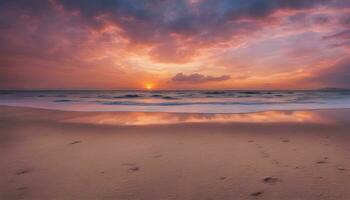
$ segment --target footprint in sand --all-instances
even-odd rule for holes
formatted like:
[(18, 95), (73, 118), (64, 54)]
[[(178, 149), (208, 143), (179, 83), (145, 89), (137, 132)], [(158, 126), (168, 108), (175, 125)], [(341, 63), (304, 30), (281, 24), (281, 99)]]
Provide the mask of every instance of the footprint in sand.
[(128, 167), (128, 171), (135, 172), (140, 170), (140, 167), (139, 167), (132, 163), (124, 163), (121, 165), (126, 166)]
[(163, 156), (160, 154), (156, 154), (158, 155), (154, 155), (153, 158), (159, 158)]
[(80, 141), (74, 141), (69, 144), (77, 144), (82, 142)]
[(31, 170), (29, 169), (21, 169), (16, 172), (17, 175), (21, 175), (29, 173)]
[(280, 179), (272, 176), (267, 176), (269, 177), (265, 177), (263, 180), (264, 183), (267, 183), (272, 184), (280, 181)]
[(325, 164), (329, 162), (325, 160), (319, 160), (321, 161), (316, 161), (316, 164)]
[(139, 170), (140, 168), (135, 166), (128, 169), (133, 172), (134, 172)]
[(273, 161), (272, 159), (272, 163), (276, 165), (279, 165), (281, 163), (279, 161), (274, 159)]
[(348, 171), (348, 169), (341, 167), (337, 167), (337, 170), (340, 171)]
[(290, 141), (290, 140), (286, 138), (280, 137), (280, 140), (285, 143), (291, 142)]
[(261, 195), (265, 192), (261, 191), (256, 191), (258, 192), (254, 192), (249, 195), (252, 196), (256, 197)]
[(329, 157), (325, 156), (325, 157), (322, 158), (324, 159), (314, 162), (317, 164), (324, 164), (328, 163), (328, 161)]
[(23, 186), (22, 187), (18, 187), (17, 190), (21, 191), (29, 189), (27, 187)]

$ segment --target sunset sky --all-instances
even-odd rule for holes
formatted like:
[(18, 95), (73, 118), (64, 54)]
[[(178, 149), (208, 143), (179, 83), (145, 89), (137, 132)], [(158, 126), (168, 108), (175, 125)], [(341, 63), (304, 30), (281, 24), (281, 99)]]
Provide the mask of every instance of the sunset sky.
[(350, 88), (350, 0), (344, 0), (47, 0), (0, 0), (0, 89), (143, 89), (148, 86), (157, 89), (309, 89), (329, 87), (339, 87)]

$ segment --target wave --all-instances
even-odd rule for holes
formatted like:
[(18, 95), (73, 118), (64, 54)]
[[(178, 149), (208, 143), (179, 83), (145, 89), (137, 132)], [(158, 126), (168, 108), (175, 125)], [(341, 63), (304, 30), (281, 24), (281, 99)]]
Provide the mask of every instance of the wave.
[(106, 111), (140, 111), (169, 112), (229, 113), (276, 110), (307, 109), (324, 108), (350, 108), (350, 91), (345, 90), (337, 91), (219, 91), (211, 90), (209, 91), (0, 91), (0, 105), (6, 105), (23, 106), (45, 108), (52, 108), (64, 110), (90, 110), (97, 111), (101, 110)]
[(79, 102), (77, 100), (67, 99), (57, 99), (59, 100), (54, 100), (54, 102)]
[(277, 104), (281, 104), (300, 103), (307, 104), (318, 103), (322, 104), (322, 102), (166, 102), (150, 103), (144, 102), (124, 101), (120, 101), (106, 102), (96, 101), (99, 103), (105, 105), (119, 105), (138, 106), (175, 106), (194, 105), (264, 105), (271, 104), (269, 105)]
[(129, 94), (125, 95), (119, 96), (115, 96), (112, 98), (138, 98), (142, 97), (142, 95), (134, 94)]

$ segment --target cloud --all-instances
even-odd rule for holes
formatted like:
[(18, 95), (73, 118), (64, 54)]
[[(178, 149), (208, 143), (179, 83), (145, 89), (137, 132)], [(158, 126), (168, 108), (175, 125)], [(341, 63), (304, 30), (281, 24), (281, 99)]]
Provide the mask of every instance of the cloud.
[(329, 67), (324, 69), (315, 71), (314, 76), (305, 80), (305, 81), (311, 83), (316, 83), (324, 87), (336, 87), (349, 88), (350, 90), (350, 58), (346, 58)]
[(328, 36), (322, 37), (326, 40), (327, 40), (335, 41), (336, 42), (330, 45), (329, 46), (333, 48), (341, 47), (345, 47), (346, 48), (350, 47), (350, 29), (346, 30), (344, 30)]
[[(271, 74), (299, 67), (304, 68), (312, 62), (338, 59), (349, 46), (349, 34), (340, 30), (348, 30), (350, 20), (348, 12), (349, 1), (345, 0), (188, 0), (0, 0), (0, 68), (2, 77), (0, 87), (15, 85), (18, 81), (30, 87), (34, 84), (46, 88), (46, 83), (58, 76), (68, 82), (71, 77), (73, 85), (77, 80), (68, 75), (71, 70), (77, 74), (94, 71), (101, 73), (102, 78), (106, 72), (116, 70), (119, 76), (108, 77), (111, 81), (125, 76), (118, 72), (149, 74), (162, 80), (168, 80), (168, 74), (174, 74), (186, 68), (190, 71), (204, 71), (210, 74), (234, 74), (238, 69), (240, 74), (252, 74), (257, 77), (266, 78), (265, 73)], [(181, 74), (182, 79), (188, 76), (196, 82), (219, 81), (230, 77), (215, 77), (198, 74), (194, 76)], [(294, 46), (306, 47), (292, 53), (290, 57), (284, 57), (285, 50)], [(131, 75), (127, 78), (136, 85), (140, 78)], [(33, 74), (45, 74), (46, 71), (48, 81), (41, 81), (45, 75), (37, 77)], [(299, 39), (307, 45), (289, 42)], [(312, 33), (312, 41), (306, 37), (307, 33)], [(113, 84), (113, 87), (118, 87), (122, 80)], [(40, 71), (40, 73), (21, 73), (22, 72)], [(231, 77), (235, 83), (240, 81), (235, 77)], [(323, 35), (329, 35), (329, 38), (322, 40)], [(92, 80), (95, 73), (88, 73)], [(340, 48), (325, 48), (333, 45)], [(231, 58), (224, 64), (226, 57)], [(19, 80), (19, 74), (25, 78)], [(56, 81), (56, 86), (62, 84)], [(319, 51), (311, 51), (315, 48)]]
[(178, 73), (171, 79), (173, 82), (188, 83), (194, 83), (192, 84), (211, 82), (216, 82), (225, 81), (230, 79), (232, 78), (228, 75), (216, 76), (218, 77), (207, 75), (209, 76), (207, 76), (197, 73), (186, 75), (182, 73)]
[[(254, 0), (250, 1), (234, 0), (202, 0), (198, 1), (182, 0), (62, 0), (6, 0), (0, 2), (0, 27), (9, 27), (14, 29), (9, 35), (15, 42), (22, 39), (33, 41), (33, 46), (42, 45), (40, 49), (44, 50), (60, 43), (52, 40), (61, 40), (71, 44), (83, 37), (78, 43), (90, 40), (89, 36), (100, 33), (112, 27), (118, 30), (112, 36), (116, 38), (122, 38), (129, 42), (129, 46), (142, 45), (147, 45), (148, 55), (152, 60), (162, 63), (185, 63), (192, 60), (203, 49), (225, 42), (239, 40), (265, 27), (264, 21), (269, 21), (268, 17), (279, 10), (303, 10), (312, 8), (321, 5), (325, 5), (336, 0)], [(8, 33), (0, 33), (0, 39), (3, 38), (5, 42), (9, 43), (3, 35)], [(14, 44), (8, 44), (2, 48), (13, 48)], [(57, 36), (59, 34), (64, 34), (64, 38)], [(26, 40), (21, 44), (29, 44)], [(338, 5), (342, 2), (337, 0)], [(32, 52), (33, 48), (27, 51)]]
[[(57, 0), (56, 2), (60, 5), (68, 12), (76, 12), (90, 28), (99, 29), (107, 25), (111, 25), (116, 26), (121, 29), (121, 34), (129, 40), (131, 44), (144, 44), (151, 45), (152, 49), (149, 53), (149, 57), (157, 62), (166, 63), (182, 63), (190, 61), (202, 48), (206, 48), (222, 42), (227, 42), (235, 39), (237, 40), (263, 28), (264, 21), (272, 14), (280, 10), (303, 10), (312, 8), (319, 5), (324, 5), (330, 0), (254, 0), (250, 1), (234, 0), (202, 0), (198, 1), (182, 0), (73, 0)], [(175, 41), (171, 48), (163, 48), (169, 46), (169, 41)]]
[(325, 35), (324, 39), (350, 39), (350, 28), (349, 30), (345, 30), (332, 35), (326, 36)]

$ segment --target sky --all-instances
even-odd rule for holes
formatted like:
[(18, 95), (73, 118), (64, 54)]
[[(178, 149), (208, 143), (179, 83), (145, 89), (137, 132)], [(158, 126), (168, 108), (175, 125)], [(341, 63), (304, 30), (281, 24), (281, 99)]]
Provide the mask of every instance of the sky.
[(155, 89), (312, 89), (333, 87), (350, 88), (350, 0), (344, 0), (73, 0), (0, 0), (0, 89), (144, 89), (148, 87)]

